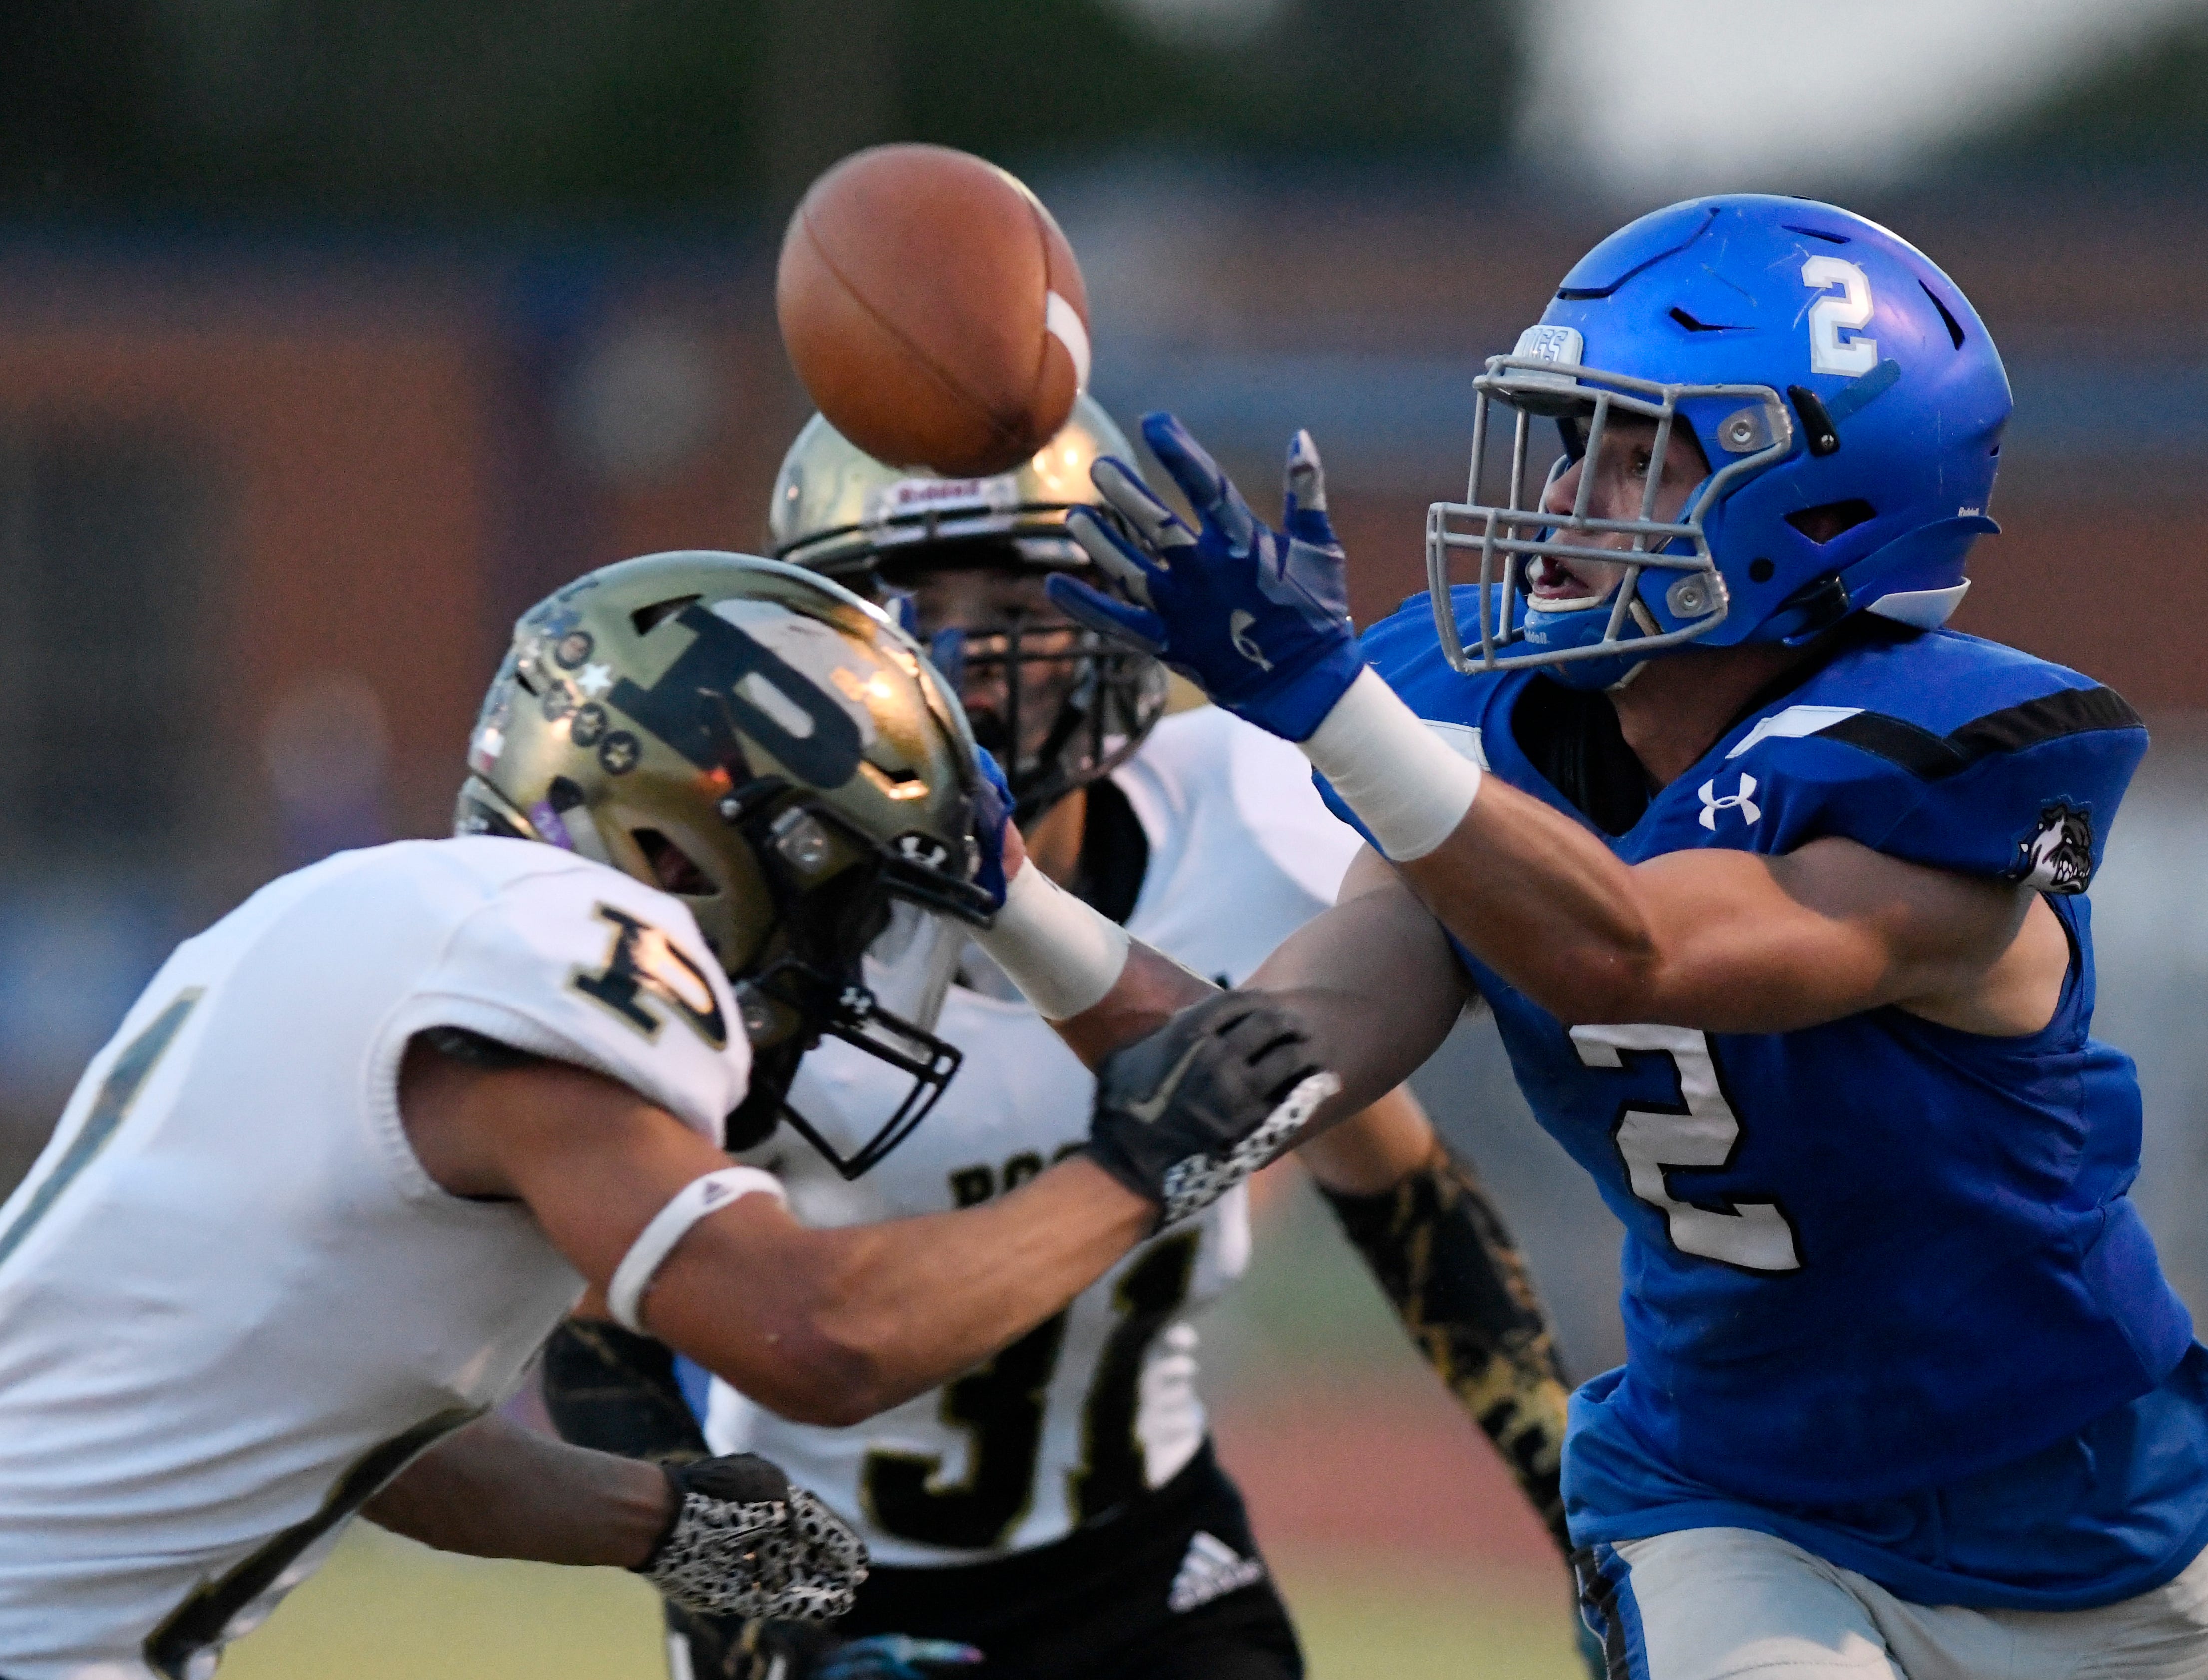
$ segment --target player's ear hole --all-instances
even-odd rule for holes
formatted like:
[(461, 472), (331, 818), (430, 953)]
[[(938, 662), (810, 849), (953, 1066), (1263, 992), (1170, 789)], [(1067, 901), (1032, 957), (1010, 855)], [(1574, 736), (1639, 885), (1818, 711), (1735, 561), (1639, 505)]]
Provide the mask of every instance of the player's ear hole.
[(1812, 543), (1821, 545), (1828, 543), (1849, 530), (1875, 517), (1877, 512), (1868, 501), (1858, 498), (1825, 504), (1786, 514), (1786, 521)]
[(689, 856), (659, 831), (650, 829), (632, 830), (632, 837), (644, 854), (660, 887), (670, 892), (686, 896), (711, 896), (716, 890), (711, 879)]

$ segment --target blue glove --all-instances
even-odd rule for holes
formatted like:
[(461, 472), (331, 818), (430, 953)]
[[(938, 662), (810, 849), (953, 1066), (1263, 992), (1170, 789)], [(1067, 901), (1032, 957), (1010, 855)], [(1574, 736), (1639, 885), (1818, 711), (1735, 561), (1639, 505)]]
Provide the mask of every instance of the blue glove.
[(1013, 799), (1002, 769), (988, 750), (976, 747), (975, 754), (984, 784), (976, 790), (974, 814), (974, 838), (980, 855), (973, 883), (990, 896), (993, 909), (1002, 909), (1007, 889), (1004, 857), (1006, 829), (1013, 809)]
[(949, 1641), (915, 1638), (898, 1633), (869, 1636), (837, 1647), (810, 1670), (808, 1680), (929, 1680), (929, 1676), (981, 1662), (984, 1653), (976, 1647)]
[(1133, 604), (1113, 598), (1065, 573), (1049, 577), (1047, 591), (1061, 610), (1086, 627), (1160, 657), (1222, 706), (1289, 741), (1307, 740), (1362, 669), (1362, 653), (1346, 608), (1345, 559), (1326, 513), (1323, 468), (1308, 433), (1299, 431), (1288, 447), (1284, 535), (1258, 522), (1235, 487), (1173, 415), (1153, 412), (1143, 420), (1144, 439), (1199, 515), (1201, 529), (1194, 532), (1145, 486), (1129, 464), (1107, 455), (1094, 463), (1090, 476), (1099, 492), (1131, 529), (1132, 537), (1087, 507), (1071, 509), (1067, 529), (1104, 573), (1123, 585)]

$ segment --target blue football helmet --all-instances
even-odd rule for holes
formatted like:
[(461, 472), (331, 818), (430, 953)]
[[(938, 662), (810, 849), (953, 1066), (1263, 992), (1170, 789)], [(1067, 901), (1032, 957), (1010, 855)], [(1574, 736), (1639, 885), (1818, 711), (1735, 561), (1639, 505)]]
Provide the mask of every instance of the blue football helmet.
[[(1541, 664), (1576, 687), (1611, 687), (1653, 656), (1683, 644), (1806, 639), (1859, 609), (1926, 628), (1944, 622), (1966, 591), (1964, 561), (1977, 536), (1999, 529), (1986, 514), (2012, 398), (2001, 362), (1980, 318), (1953, 281), (1917, 249), (1881, 226), (1838, 207), (1801, 199), (1736, 194), (1690, 200), (1643, 216), (1598, 244), (1567, 275), (1539, 321), (1477, 380), (1472, 468), (1467, 501), (1429, 508), (1426, 552), (1432, 605), (1444, 653), (1461, 672)], [(1583, 455), (1599, 450), (1605, 427), (1620, 413), (1651, 419), (1657, 428), (1641, 518), (1590, 517), (1587, 472), (1570, 513), (1541, 512), (1547, 488)], [(1621, 585), (1595, 604), (1545, 609), (1525, 593), (1526, 565), (1536, 555), (1627, 562)], [(1683, 429), (1696, 441), (1709, 467), (1673, 520), (1654, 518), (1665, 449)], [(1513, 411), (1506, 502), (1483, 496), (1496, 404)], [(1529, 499), (1535, 418), (1556, 421), (1564, 450)], [(1479, 555), (1479, 585), (1451, 589), (1451, 560), (1458, 549)], [(1604, 536), (1629, 537), (1629, 548), (1593, 546)]]

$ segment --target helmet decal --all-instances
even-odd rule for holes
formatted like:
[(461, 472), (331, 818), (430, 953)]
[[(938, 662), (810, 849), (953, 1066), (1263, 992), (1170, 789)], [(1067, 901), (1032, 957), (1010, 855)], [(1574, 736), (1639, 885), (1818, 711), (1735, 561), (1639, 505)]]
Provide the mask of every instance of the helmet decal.
[(769, 647), (716, 611), (693, 602), (666, 621), (693, 633), (692, 641), (649, 689), (622, 677), (609, 692), (612, 704), (693, 765), (708, 771), (745, 762), (738, 732), (755, 739), (782, 765), (819, 788), (840, 787), (855, 774), (863, 747), (859, 728), (845, 707)]

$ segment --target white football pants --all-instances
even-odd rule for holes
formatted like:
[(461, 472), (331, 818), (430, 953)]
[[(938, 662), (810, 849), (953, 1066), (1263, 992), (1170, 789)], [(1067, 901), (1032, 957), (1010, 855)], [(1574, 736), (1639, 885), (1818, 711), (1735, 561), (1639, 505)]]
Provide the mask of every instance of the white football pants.
[(2208, 1676), (2208, 1551), (2163, 1587), (2105, 1607), (2074, 1611), (1986, 1610), (1919, 1605), (1785, 1540), (1755, 1531), (1713, 1527), (1593, 1548), (1595, 1578), (1581, 1581), (1587, 1620), (1608, 1652), (1610, 1680), (2202, 1680)]

